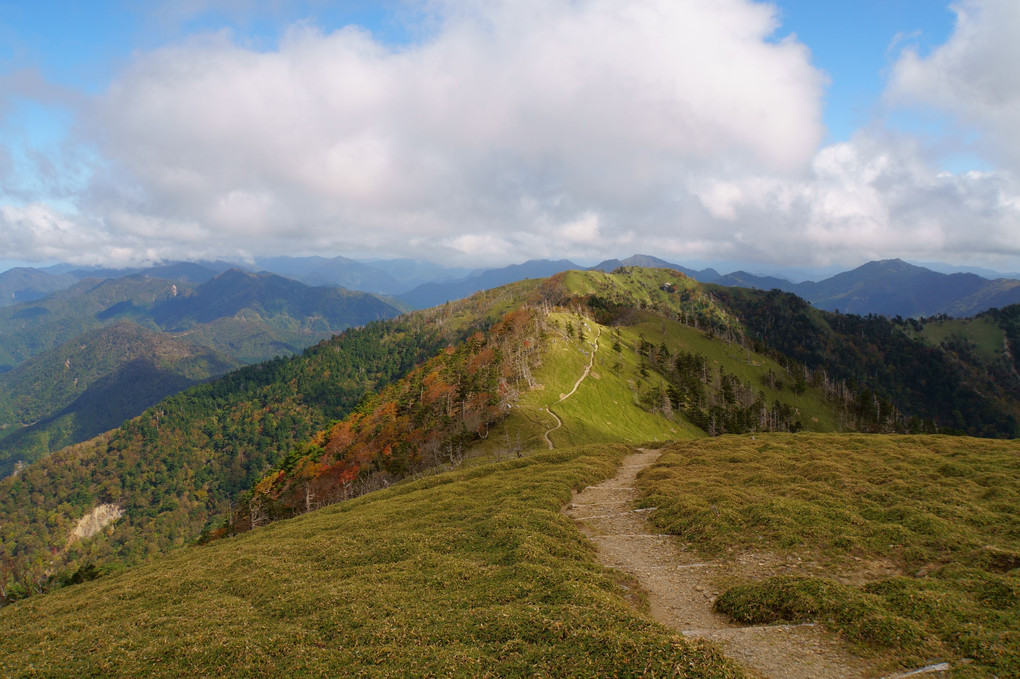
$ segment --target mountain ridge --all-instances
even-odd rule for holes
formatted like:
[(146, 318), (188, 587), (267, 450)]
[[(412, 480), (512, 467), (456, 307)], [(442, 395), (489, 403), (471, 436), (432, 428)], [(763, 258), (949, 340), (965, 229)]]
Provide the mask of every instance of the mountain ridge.
[[(18, 517), (13, 524), (42, 531), (70, 567), (89, 555), (103, 563), (132, 559), (149, 544), (170, 545), (226, 530), (239, 530), (316, 506), (331, 493), (356, 494), (469, 454), (504, 456), (542, 444), (552, 426), (551, 405), (565, 424), (551, 436), (557, 446), (612, 441), (627, 443), (757, 431), (952, 431), (1015, 437), (1020, 406), (1020, 379), (991, 369), (1008, 358), (1001, 349), (1020, 306), (973, 327), (1000, 339), (978, 353), (946, 328), (937, 343), (909, 323), (819, 311), (791, 294), (709, 286), (675, 271), (626, 268), (612, 272), (572, 271), (479, 293), (468, 299), (348, 331), (293, 358), (252, 366), (165, 400), (103, 437), (60, 451), (0, 483), (0, 516)], [(113, 533), (63, 553), (63, 531), (72, 514), (44, 527), (21, 513), (20, 504), (34, 492), (59, 504), (74, 496), (83, 514), (99, 501), (121, 505), (125, 513)], [(601, 337), (589, 389), (557, 405), (591, 361), (591, 338)], [(165, 469), (157, 478), (138, 460), (158, 460)]]

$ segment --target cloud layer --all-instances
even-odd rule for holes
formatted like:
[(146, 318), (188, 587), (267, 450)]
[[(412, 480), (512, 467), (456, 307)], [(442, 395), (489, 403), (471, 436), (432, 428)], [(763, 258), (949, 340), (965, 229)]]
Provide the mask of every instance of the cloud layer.
[(1006, 166), (1015, 174), (1020, 174), (1020, 71), (1020, 4), (1013, 0), (961, 0), (952, 5), (958, 17), (956, 29), (948, 42), (929, 55), (923, 57), (911, 49), (904, 52), (893, 70), (888, 96), (891, 101), (906, 105), (928, 105), (958, 116), (962, 123), (973, 126), (980, 134), (979, 144), (983, 152)]
[(951, 110), (999, 141), (1004, 172), (955, 175), (940, 173), (928, 150), (878, 130), (820, 149), (826, 76), (812, 65), (808, 48), (780, 32), (774, 7), (745, 0), (581, 0), (565, 3), (531, 0), (449, 0), (426, 4), (428, 33), (418, 44), (388, 47), (354, 26), (326, 34), (310, 24), (294, 25), (273, 50), (256, 50), (226, 31), (138, 55), (103, 94), (88, 102), (77, 133), (97, 159), (91, 185), (78, 196), (76, 210), (63, 215), (42, 204), (0, 210), (0, 234), (8, 237), (8, 257), (109, 260), (307, 253), (413, 255), (461, 263), (501, 263), (545, 256), (591, 258), (652, 252), (678, 260), (740, 259), (775, 264), (858, 263), (866, 258), (897, 256), (957, 260), (1018, 254), (1010, 236), (1020, 228), (1020, 191), (1008, 171), (1020, 168), (1020, 86), (1013, 68), (1016, 5), (1008, 0), (962, 3), (956, 32), (947, 44), (928, 57), (905, 51), (894, 67), (889, 101), (919, 102)]

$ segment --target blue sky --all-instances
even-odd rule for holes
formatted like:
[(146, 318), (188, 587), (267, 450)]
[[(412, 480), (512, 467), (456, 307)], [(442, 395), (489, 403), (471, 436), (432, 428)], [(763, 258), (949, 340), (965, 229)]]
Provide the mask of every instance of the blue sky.
[[(410, 12), (394, 2), (347, 1), (343, 2), (288, 2), (258, 9), (241, 2), (194, 12), (152, 9), (147, 2), (34, 2), (0, 3), (0, 63), (8, 73), (19, 68), (39, 69), (47, 81), (77, 92), (99, 94), (136, 51), (155, 48), (200, 33), (229, 29), (241, 40), (259, 49), (274, 49), (284, 28), (301, 21), (311, 21), (327, 32), (352, 24), (365, 27), (386, 44), (401, 45), (422, 37), (408, 23)], [(824, 115), (830, 141), (844, 140), (875, 116), (874, 108), (884, 89), (886, 73), (898, 45), (914, 44), (924, 53), (944, 42), (951, 32), (955, 18), (947, 5), (931, 0), (861, 0), (857, 2), (819, 2), (812, 0), (788, 0), (775, 3), (779, 10), (779, 36), (794, 34), (811, 49), (813, 62), (830, 76)], [(67, 126), (67, 116), (28, 105), (15, 123), (40, 143), (52, 143)]]
[(914, 44), (925, 54), (944, 42), (953, 30), (954, 15), (945, 4), (931, 0), (862, 0), (858, 2), (822, 2), (807, 0), (790, 0), (779, 3), (783, 32), (793, 33), (811, 48), (814, 63), (829, 74), (830, 84), (826, 98), (825, 115), (830, 141), (846, 140), (857, 129), (870, 123), (875, 114), (874, 108), (884, 90), (887, 73), (898, 46)]
[(315, 252), (359, 256), (416, 255), (456, 263), (500, 263), (561, 254), (588, 260), (650, 250), (687, 263), (738, 262), (760, 270), (853, 265), (880, 256), (1018, 269), (1017, 149), (1009, 143), (1017, 118), (1011, 73), (992, 65), (998, 54), (1008, 64), (1018, 9), (1010, 0), (868, 0), (849, 2), (721, 0), (717, 2), (636, 0), (632, 3), (455, 0), (371, 2), (204, 0), (164, 3), (122, 2), (0, 2), (0, 243), (0, 261), (108, 263), (176, 258)]

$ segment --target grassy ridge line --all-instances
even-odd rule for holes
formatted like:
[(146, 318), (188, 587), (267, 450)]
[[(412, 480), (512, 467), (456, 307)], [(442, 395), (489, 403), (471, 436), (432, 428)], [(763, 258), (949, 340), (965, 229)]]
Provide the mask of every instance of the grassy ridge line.
[[(867, 648), (915, 666), (935, 657), (951, 660), (970, 658), (973, 662), (958, 669), (953, 677), (1020, 677), (1020, 453), (1020, 443), (959, 437), (759, 434), (675, 444), (639, 478), (643, 505), (660, 507), (651, 517), (658, 529), (681, 536), (695, 548), (711, 554), (780, 554), (786, 564), (804, 564), (750, 573), (751, 580), (731, 588), (717, 601), (718, 608), (740, 622), (754, 624), (819, 620)], [(891, 565), (892, 576), (868, 575), (868, 563)]]
[(592, 546), (560, 512), (572, 490), (610, 477), (628, 450), (621, 446), (592, 446), (558, 451), (419, 480), (201, 547), (180, 551), (156, 563), (0, 609), (4, 646), (0, 669), (4, 676), (407, 676), (665, 676), (734, 678), (744, 675), (709, 647), (689, 643), (630, 611), (613, 574), (595, 564)]

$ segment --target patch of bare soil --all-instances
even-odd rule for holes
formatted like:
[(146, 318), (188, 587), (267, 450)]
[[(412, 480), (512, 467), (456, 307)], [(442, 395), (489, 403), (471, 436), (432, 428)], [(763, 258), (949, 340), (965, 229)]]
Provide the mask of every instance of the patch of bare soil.
[(804, 568), (809, 564), (787, 563), (772, 555), (743, 555), (728, 561), (698, 559), (672, 536), (650, 533), (646, 519), (647, 511), (632, 508), (639, 494), (634, 486), (638, 472), (653, 463), (659, 456), (658, 450), (646, 450), (627, 458), (616, 477), (576, 494), (564, 511), (597, 546), (600, 560), (607, 567), (620, 569), (635, 578), (646, 591), (651, 617), (688, 637), (707, 639), (717, 644), (723, 652), (756, 674), (773, 679), (868, 679), (885, 676), (877, 662), (866, 660), (852, 654), (839, 639), (818, 625), (778, 625), (758, 627), (743, 627), (733, 624), (712, 609), (719, 592), (715, 584), (723, 576), (766, 577), (774, 572)]

